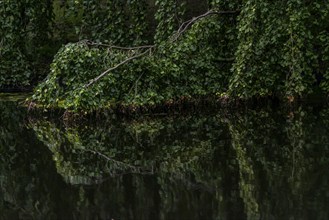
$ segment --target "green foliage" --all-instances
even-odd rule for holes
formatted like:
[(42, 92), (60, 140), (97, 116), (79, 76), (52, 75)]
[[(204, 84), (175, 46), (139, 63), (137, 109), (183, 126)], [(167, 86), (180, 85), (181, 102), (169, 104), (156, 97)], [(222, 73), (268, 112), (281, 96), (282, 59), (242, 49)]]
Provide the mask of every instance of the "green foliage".
[(233, 47), (234, 43), (232, 40), (224, 36), (228, 29), (226, 21), (213, 16), (213, 17), (195, 24), (189, 32), (176, 42), (168, 42), (160, 47), (158, 54), (157, 65), (157, 72), (162, 76), (161, 80), (170, 82), (159, 93), (166, 95), (165, 99), (169, 99), (177, 97), (199, 97), (205, 95), (213, 95), (217, 92), (224, 92), (227, 88), (229, 72), (232, 62), (233, 50), (226, 50), (231, 46)]
[[(175, 41), (171, 39), (163, 43), (142, 57), (126, 64), (112, 71), (105, 77), (88, 88), (84, 87), (86, 83), (107, 69), (114, 66), (128, 58), (144, 52), (142, 49), (124, 51), (100, 45), (88, 45), (88, 42), (67, 45), (58, 52), (51, 67), (51, 73), (47, 79), (38, 86), (32, 99), (33, 100), (48, 107), (61, 107), (72, 110), (96, 110), (100, 108), (104, 108), (118, 104), (126, 106), (151, 106), (184, 98), (199, 97), (207, 95), (214, 95), (218, 92), (225, 92), (227, 88), (234, 50), (228, 51), (228, 47), (234, 46), (234, 33), (230, 32), (229, 23), (234, 22), (231, 18), (223, 19), (213, 16), (208, 19), (194, 24), (190, 31), (183, 34), (181, 38)], [(184, 74), (188, 71), (190, 75)]]
[(38, 1), (33, 0), (15, 1), (6, 1), (1, 1), (0, 15), (1, 19), (0, 24), (0, 58), (0, 87), (25, 87), (38, 80), (42, 75), (44, 70), (61, 43), (69, 41), (76, 41), (80, 39), (88, 39), (99, 42), (122, 45), (137, 45), (147, 43), (150, 38), (147, 34), (149, 24), (146, 19), (147, 5), (146, 1), (123, 1), (119, 0), (111, 1), (96, 0), (90, 1), (60, 1), (56, 0)]
[[(324, 74), (325, 70), (319, 64), (323, 58), (319, 49), (325, 45), (318, 38), (324, 32), (328, 34), (326, 22), (328, 10), (328, 4), (323, 1), (314, 1), (311, 3), (303, 1), (291, 0), (287, 2), (275, 1), (263, 1), (252, 0), (244, 2), (239, 20), (238, 28), (239, 32), (238, 40), (239, 44), (236, 54), (236, 60), (233, 70), (233, 76), (231, 80), (229, 92), (233, 95), (244, 98), (249, 98), (273, 95), (278, 96), (300, 96), (305, 95), (311, 92), (314, 86), (315, 78)], [(321, 12), (318, 8), (322, 8)], [(320, 16), (314, 14), (321, 14)]]
[[(20, 6), (18, 2), (14, 2), (6, 1), (2, 3), (0, 15), (1, 16), (0, 23), (1, 21), (0, 28), (1, 43), (0, 52), (0, 73), (1, 71), (0, 80), (0, 87), (6, 86), (6, 84), (11, 84), (15, 85), (21, 81), (24, 84), (28, 84), (28, 77), (30, 76), (31, 72), (27, 66), (28, 64), (25, 56), (21, 48), (20, 41), (22, 37), (19, 33), (24, 24), (17, 19), (14, 18), (20, 16), (20, 11), (16, 9)], [(21, 72), (25, 74), (17, 74)], [(17, 63), (12, 61), (17, 60)]]
[(88, 39), (118, 45), (131, 45), (144, 43), (146, 39), (144, 37), (146, 29), (148, 25), (146, 19), (146, 12), (147, 4), (145, 0), (139, 1), (136, 0), (130, 1), (115, 0), (113, 1), (93, 0), (91, 1), (81, 1), (83, 13), (82, 18), (82, 24), (79, 31), (80, 33), (80, 39)]
[[(265, 0), (230, 1), (226, 0), (206, 0), (199, 5), (208, 4), (208, 9), (220, 12), (237, 12), (233, 13), (214, 14), (194, 21), (186, 1), (163, 0), (149, 1), (96, 0), (86, 1), (53, 1), (37, 2), (25, 0), (11, 2), (5, 1), (0, 13), (3, 18), (0, 22), (1, 38), (0, 54), (2, 58), (0, 62), (1, 73), (0, 86), (21, 85), (28, 85), (44, 54), (51, 54), (50, 48), (46, 46), (50, 39), (57, 45), (62, 42), (70, 42), (67, 46), (63, 46), (53, 60), (50, 75), (36, 90), (33, 100), (47, 107), (59, 106), (68, 109), (84, 109), (93, 110), (118, 104), (132, 106), (151, 106), (175, 100), (220, 94), (230, 98), (248, 99), (273, 96), (292, 100), (296, 97), (303, 97), (315, 91), (329, 92), (329, 61), (328, 15), (329, 7), (325, 1), (309, 1), (291, 0), (286, 2)], [(115, 66), (126, 59), (145, 52), (145, 49), (110, 49), (110, 45), (117, 45), (127, 47), (144, 45), (155, 41), (155, 47), (145, 56), (128, 63), (114, 70), (87, 89), (84, 85), (107, 69)], [(99, 44), (93, 45), (74, 42), (88, 39)], [(191, 18), (192, 23), (183, 23)], [(188, 26), (177, 31), (184, 24)], [(72, 51), (68, 55), (67, 47)]]
[[(112, 64), (113, 60), (111, 60), (113, 54), (111, 51), (102, 49), (94, 48), (90, 49), (87, 45), (83, 43), (77, 44), (69, 44), (64, 47), (57, 53), (51, 66), (51, 73), (47, 78), (44, 83), (39, 85), (34, 96), (35, 99), (39, 99), (41, 102), (48, 103), (49, 106), (59, 102), (66, 98), (66, 102), (62, 105), (66, 104), (70, 106), (79, 104), (83, 106), (82, 102), (83, 98), (82, 96), (84, 83), (85, 84), (87, 79), (91, 79), (96, 76), (99, 72), (103, 71), (104, 67)], [(88, 100), (94, 102), (88, 105), (93, 106), (99, 105), (97, 104), (94, 96), (98, 96), (100, 94), (96, 93)], [(76, 89), (80, 89), (79, 94), (76, 94)], [(106, 92), (104, 89), (99, 92)], [(114, 58), (118, 59), (119, 55)], [(111, 79), (107, 81), (110, 83)]]
[(185, 2), (182, 2), (180, 5), (178, 0), (156, 0), (155, 5), (157, 6), (157, 10), (155, 16), (156, 21), (157, 20), (158, 24), (156, 29), (155, 38), (155, 42), (159, 44), (165, 41), (170, 37), (172, 36), (174, 32), (178, 29), (178, 27), (182, 22), (182, 20), (181, 20), (185, 10), (184, 9)]
[[(154, 106), (165, 102), (171, 103), (177, 100), (226, 92), (236, 44), (236, 29), (232, 29), (232, 23), (236, 23), (236, 17), (228, 15), (225, 19), (214, 15), (192, 25), (191, 29), (183, 34), (176, 40), (171, 36), (180, 21), (176, 20), (183, 15), (183, 3), (179, 8), (176, 2), (157, 1), (158, 10), (156, 15), (158, 26), (155, 39), (158, 44), (156, 48), (140, 58), (128, 63), (121, 67), (112, 71), (102, 79), (87, 88), (84, 85), (107, 69), (116, 65), (128, 58), (144, 52), (142, 49), (120, 50), (101, 44), (91, 45), (86, 42), (68, 45), (62, 48), (55, 57), (51, 69), (51, 73), (47, 79), (37, 87), (32, 100), (47, 107), (60, 107), (72, 110), (95, 110), (120, 105), (133, 107), (140, 106)], [(236, 5), (230, 3), (222, 2), (221, 6), (225, 7), (231, 11)], [(133, 31), (138, 34), (135, 38), (138, 42), (143, 32)], [(143, 17), (139, 14), (140, 20), (136, 20), (136, 24), (142, 24)], [(141, 6), (136, 3), (130, 2), (131, 6), (137, 8)], [(137, 25), (137, 29), (144, 31), (145, 27), (141, 28)], [(173, 20), (165, 20), (167, 15)], [(96, 37), (96, 41), (105, 39)], [(174, 4), (170, 9), (169, 4)], [(124, 30), (118, 27), (118, 31)], [(107, 39), (113, 39), (109, 35)], [(89, 18), (85, 21), (94, 20)], [(104, 31), (95, 33), (105, 33)], [(161, 36), (161, 40), (156, 37)], [(114, 39), (124, 39), (115, 37)], [(100, 24), (103, 22), (95, 22)]]
[(20, 1), (16, 0), (12, 1), (5, 0), (1, 2), (0, 13), (0, 88), (7, 87), (20, 87), (29, 85), (33, 79), (37, 78), (37, 74), (33, 71), (40, 68), (40, 64), (43, 59), (44, 55), (41, 50), (46, 45), (51, 33), (50, 24), (52, 17), (52, 6), (50, 0), (45, 1), (27, 0)]
[[(149, 25), (149, 23), (146, 19), (146, 15), (148, 6), (146, 0), (137, 1), (137, 0), (124, 1), (120, 0), (107, 1), (101, 0), (79, 0), (77, 1), (66, 1), (61, 4), (57, 1), (55, 1), (55, 14), (56, 12), (55, 23), (59, 29), (59, 34), (58, 38), (62, 37), (69, 41), (74, 41), (87, 39), (99, 42), (125, 46), (130, 45), (138, 45), (147, 42), (148, 38), (149, 38), (146, 33)], [(60, 30), (64, 28), (64, 32)]]
[[(327, 94), (329, 91), (329, 40), (328, 27), (329, 25), (325, 23), (326, 25), (323, 29), (322, 26), (324, 23), (320, 22), (315, 20), (314, 23), (316, 23), (316, 27), (322, 31), (316, 36), (317, 46), (319, 53), (319, 57), (321, 58), (318, 65), (320, 70), (318, 74), (318, 75), (322, 76), (323, 74), (324, 79), (321, 83), (322, 88)], [(325, 3), (325, 5), (317, 3), (314, 8), (318, 11), (315, 12), (322, 22), (328, 19), (329, 19), (329, 5)]]

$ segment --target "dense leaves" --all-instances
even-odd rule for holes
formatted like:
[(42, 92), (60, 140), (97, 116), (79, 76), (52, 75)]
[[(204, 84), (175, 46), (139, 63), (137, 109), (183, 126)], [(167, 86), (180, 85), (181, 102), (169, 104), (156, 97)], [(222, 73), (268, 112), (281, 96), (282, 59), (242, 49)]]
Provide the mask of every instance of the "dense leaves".
[[(27, 84), (31, 78), (33, 63), (29, 62), (31, 50), (26, 50), (26, 44), (23, 40), (24, 36), (17, 31), (23, 27), (36, 27), (35, 37), (30, 34), (32, 45), (39, 43), (53, 32), (52, 40), (56, 42), (70, 42), (59, 50), (52, 63), (50, 73), (46, 80), (39, 85), (32, 100), (46, 107), (60, 107), (73, 110), (81, 109), (93, 110), (118, 104), (132, 106), (150, 106), (172, 102), (184, 99), (196, 99), (203, 96), (216, 96), (243, 99), (248, 99), (273, 96), (293, 101), (298, 97), (304, 97), (313, 92), (321, 92), (325, 94), (329, 91), (328, 54), (329, 46), (328, 29), (329, 7), (326, 1), (306, 1), (294, 0), (284, 1), (237, 0), (233, 1), (223, 0), (193, 1), (193, 7), (186, 1), (165, 0), (152, 2), (148, 1), (123, 1), (119, 0), (109, 1), (100, 0), (86, 1), (58, 1), (34, 4), (12, 3), (6, 2), (7, 6), (2, 8), (0, 14), (6, 19), (1, 22), (0, 29), (10, 35), (2, 37), (1, 53), (4, 58), (0, 67), (9, 73), (10, 68), (21, 75), (1, 74), (1, 83), (11, 85), (15, 84), (15, 80)], [(106, 70), (117, 65), (125, 60), (140, 54), (144, 55), (115, 69), (89, 87), (83, 86)], [(207, 5), (209, 9), (218, 12), (198, 19), (190, 8)], [(30, 8), (31, 13), (23, 13), (31, 16), (26, 19), (11, 19), (10, 13), (15, 13), (13, 17), (22, 16), (21, 10)], [(145, 48), (130, 48), (151, 43), (156, 44), (147, 53)], [(45, 22), (40, 15), (31, 12), (38, 10), (44, 12)], [(128, 47), (113, 49), (113, 45)], [(22, 61), (10, 62), (15, 57)], [(96, 42), (91, 44), (84, 42)]]
[(36, 79), (39, 75), (34, 72), (37, 68), (40, 72), (43, 69), (42, 64), (44, 64), (44, 58), (48, 56), (49, 50), (46, 45), (51, 32), (50, 25), (52, 18), (52, 5), (50, 0), (45, 1), (25, 0), (21, 1), (17, 0), (12, 1), (4, 0), (0, 2), (0, 84), (0, 88), (13, 87), (26, 87), (31, 83), (32, 79)]
[[(47, 107), (61, 107), (72, 110), (82, 109), (87, 110), (94, 110), (119, 104), (126, 106), (154, 106), (165, 102), (172, 103), (177, 100), (201, 97), (207, 95), (214, 95), (227, 91), (231, 65), (233, 60), (235, 40), (234, 34), (235, 30), (232, 26), (236, 20), (233, 15), (222, 15), (227, 17), (223, 18), (214, 15), (193, 25), (188, 32), (184, 32), (178, 37), (167, 31), (177, 27), (176, 21), (162, 24), (159, 19), (161, 14), (166, 14), (163, 8), (167, 3), (159, 2), (159, 9), (156, 16), (159, 22), (155, 39), (157, 46), (149, 51), (146, 55), (110, 72), (102, 79), (87, 88), (84, 85), (108, 68), (113, 67), (128, 58), (144, 53), (146, 49), (134, 49), (120, 50), (109, 45), (90, 43), (85, 41), (63, 47), (57, 54), (51, 67), (51, 73), (45, 82), (39, 85), (32, 99)], [(159, 36), (169, 36), (164, 40), (159, 40)], [(177, 14), (177, 18), (183, 14)]]
[(243, 6), (238, 25), (239, 30), (238, 39), (239, 45), (236, 54), (236, 60), (233, 70), (234, 75), (231, 79), (229, 92), (233, 95), (246, 98), (272, 95), (281, 96), (302, 96), (311, 92), (317, 85), (314, 80), (322, 81), (322, 77), (326, 72), (328, 67), (322, 60), (328, 55), (321, 52), (326, 48), (326, 44), (322, 34), (328, 35), (328, 26), (325, 20), (328, 19), (328, 4), (323, 1), (304, 1), (292, 0), (287, 2), (277, 1), (246, 1)]

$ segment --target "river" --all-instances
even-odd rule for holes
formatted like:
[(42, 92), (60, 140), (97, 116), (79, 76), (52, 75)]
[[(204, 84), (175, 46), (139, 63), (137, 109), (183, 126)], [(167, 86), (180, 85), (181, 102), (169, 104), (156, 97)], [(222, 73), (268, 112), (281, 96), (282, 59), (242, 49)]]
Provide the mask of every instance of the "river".
[(185, 112), (179, 115), (174, 114), (149, 116), (119, 117), (111, 116), (72, 122), (63, 121), (60, 116), (50, 115), (35, 116), (11, 98), (2, 97), (0, 103), (0, 219), (73, 219), (146, 220), (242, 219), (329, 219), (329, 109), (324, 105), (293, 107), (294, 108), (276, 107), (247, 108), (230, 110), (226, 109), (203, 112)]

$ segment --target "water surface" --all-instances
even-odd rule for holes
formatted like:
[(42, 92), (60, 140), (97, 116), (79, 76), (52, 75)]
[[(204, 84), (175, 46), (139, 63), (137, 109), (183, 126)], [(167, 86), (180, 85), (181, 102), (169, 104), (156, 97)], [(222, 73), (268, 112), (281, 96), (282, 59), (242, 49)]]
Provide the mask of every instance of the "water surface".
[(94, 119), (79, 123), (65, 123), (58, 117), (41, 117), (29, 116), (24, 108), (19, 107), (15, 101), (0, 101), (0, 219), (112, 219), (116, 220), (141, 219), (273, 219), (329, 219), (329, 109), (322, 107), (296, 107), (292, 109), (269, 108), (216, 111), (209, 113), (190, 113), (182, 115), (148, 116), (129, 118), (110, 118), (99, 120)]

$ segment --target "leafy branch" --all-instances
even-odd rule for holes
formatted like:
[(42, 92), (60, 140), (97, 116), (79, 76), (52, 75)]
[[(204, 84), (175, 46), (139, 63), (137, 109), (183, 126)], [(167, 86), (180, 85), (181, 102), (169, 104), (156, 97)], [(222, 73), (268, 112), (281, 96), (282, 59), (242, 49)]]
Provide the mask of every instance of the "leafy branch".
[[(131, 61), (139, 58), (151, 52), (156, 46), (157, 45), (145, 45), (134, 47), (122, 47), (118, 46), (99, 43), (89, 42), (91, 41), (86, 41), (86, 44), (92, 46), (100, 46), (107, 47), (111, 49), (127, 50), (130, 51), (144, 49), (148, 49), (143, 52), (136, 55), (128, 58), (113, 67), (110, 68), (105, 71), (95, 78), (89, 81), (84, 87), (87, 88), (89, 87), (98, 81), (105, 76), (110, 72), (122, 66)], [(210, 10), (203, 14), (193, 18), (187, 21), (182, 23), (182, 24), (179, 28), (174, 36), (174, 37), (173, 41), (177, 41), (182, 35), (185, 32), (196, 22), (206, 17), (213, 15), (234, 14), (236, 14), (240, 11), (218, 11)], [(228, 60), (232, 60), (230, 57)]]

